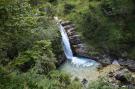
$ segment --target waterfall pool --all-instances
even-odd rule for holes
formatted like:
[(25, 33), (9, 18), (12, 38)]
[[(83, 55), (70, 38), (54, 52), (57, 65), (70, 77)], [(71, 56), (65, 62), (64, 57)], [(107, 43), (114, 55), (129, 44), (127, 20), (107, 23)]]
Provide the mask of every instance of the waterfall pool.
[(81, 82), (84, 78), (89, 81), (87, 82), (89, 83), (98, 79), (99, 79), (100, 76), (106, 76), (109, 72), (118, 70), (120, 67), (119, 65), (114, 65), (114, 64), (106, 66), (107, 67), (103, 67), (103, 69), (99, 70), (97, 70), (97, 65), (93, 65), (86, 67), (80, 65), (80, 66), (75, 64), (75, 66), (71, 61), (67, 60), (64, 64), (60, 66), (59, 70), (66, 73), (70, 75), (72, 80), (75, 80), (73, 79), (78, 78)]
[[(67, 59), (68, 59), (60, 68), (60, 70), (70, 74), (72, 77), (73, 78), (77, 77), (78, 78), (81, 80), (84, 79), (84, 78), (89, 80), (91, 79), (94, 80), (92, 79), (96, 80), (93, 78), (97, 78), (97, 76), (95, 74), (97, 73), (97, 69), (98, 63), (96, 61), (86, 58), (82, 57), (78, 57), (74, 56), (72, 51), (71, 48), (70, 44), (69, 39), (65, 30), (63, 26), (62, 25), (58, 26), (60, 27), (60, 31), (62, 38), (62, 43), (64, 51), (65, 54)], [(88, 79), (89, 77), (90, 79)]]
[(59, 70), (68, 74), (71, 75), (71, 79), (73, 79), (78, 78), (81, 82), (84, 79), (88, 80), (88, 82), (90, 82), (98, 79), (100, 75), (101, 76), (104, 76), (110, 72), (111, 71), (113, 71), (119, 69), (120, 67), (117, 62), (114, 62), (113, 64), (106, 67), (105, 67), (99, 71), (98, 72), (97, 68), (99, 65), (100, 64), (95, 61), (87, 58), (82, 57), (78, 57), (74, 56), (72, 51), (71, 48), (70, 44), (69, 39), (65, 30), (63, 26), (60, 23), (59, 27), (62, 38), (62, 43), (65, 55), (66, 55), (67, 61), (63, 64), (60, 66)]
[(62, 71), (70, 75), (71, 76), (71, 80), (72, 79), (78, 78), (79, 80), (83, 80), (84, 78), (90, 81), (91, 80), (96, 80), (98, 76), (98, 72), (96, 67), (98, 66), (94, 66), (92, 65), (88, 67), (80, 65), (74, 64), (70, 61), (68, 60), (60, 67), (60, 71)]

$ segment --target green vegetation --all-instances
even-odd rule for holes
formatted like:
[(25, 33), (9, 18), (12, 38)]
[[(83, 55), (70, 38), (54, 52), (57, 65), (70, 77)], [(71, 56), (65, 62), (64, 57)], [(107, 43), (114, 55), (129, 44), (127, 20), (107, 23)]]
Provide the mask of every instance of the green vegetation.
[[(94, 55), (97, 54), (106, 52), (112, 55), (118, 57), (126, 57), (131, 59), (135, 59), (135, 30), (134, 32), (135, 24), (134, 17), (135, 11), (135, 4), (134, 0), (1, 0), (0, 3), (0, 89), (82, 89), (82, 85), (78, 82), (80, 81), (71, 80), (68, 75), (57, 70), (57, 66), (61, 63), (63, 54), (62, 48), (60, 44), (60, 35), (58, 29), (53, 20), (53, 16), (57, 15), (61, 18), (70, 20), (74, 22), (77, 26), (77, 30), (79, 34), (81, 34), (85, 41), (90, 47), (94, 47), (98, 51), (90, 53)], [(89, 85), (89, 89), (113, 89), (111, 85), (101, 80), (99, 80)]]
[[(57, 7), (58, 8), (57, 10), (58, 16), (60, 16), (65, 19), (69, 19), (74, 22), (77, 26), (77, 29), (80, 34), (82, 34), (82, 36), (87, 43), (88, 45), (92, 46), (97, 49), (98, 52), (103, 53), (107, 53), (112, 56), (114, 56), (118, 58), (121, 57), (126, 57), (131, 59), (135, 59), (135, 50), (134, 52), (135, 46), (134, 47), (135, 41), (135, 36), (134, 25), (135, 27), (134, 15), (135, 9), (134, 9), (135, 4), (134, 0), (89, 0), (81, 1), (83, 0), (60, 0)], [(69, 7), (67, 9), (65, 6), (65, 5)], [(66, 10), (66, 14), (65, 12)]]
[(107, 82), (107, 79), (103, 78), (98, 79), (100, 80), (95, 81), (90, 84), (89, 84), (88, 88), (89, 87), (88, 89), (130, 89), (127, 87), (118, 87), (114, 86)]
[[(0, 89), (67, 89), (72, 89), (72, 83), (68, 75), (65, 74), (58, 71), (55, 71), (61, 60), (63, 59), (59, 57), (62, 57), (63, 51), (62, 53), (62, 48), (60, 44), (60, 34), (58, 33), (58, 29), (53, 20), (51, 16), (48, 15), (52, 15), (51, 10), (53, 10), (49, 6), (49, 3), (45, 5), (41, 3), (43, 3), (43, 1), (30, 0), (3, 0), (1, 1), (0, 2), (0, 78), (1, 76), (0, 83)], [(44, 12), (44, 11), (45, 6), (50, 8), (47, 12)], [(76, 89), (80, 89), (78, 85)]]

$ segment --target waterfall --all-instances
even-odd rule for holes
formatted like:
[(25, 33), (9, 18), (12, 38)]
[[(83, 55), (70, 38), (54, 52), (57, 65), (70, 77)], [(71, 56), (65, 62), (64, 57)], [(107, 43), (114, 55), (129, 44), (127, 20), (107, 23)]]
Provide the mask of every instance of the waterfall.
[(62, 37), (62, 42), (64, 50), (64, 52), (67, 58), (68, 59), (72, 60), (73, 56), (72, 50), (71, 49), (69, 40), (66, 32), (64, 28), (64, 26), (63, 28), (61, 24), (60, 26), (60, 30)]
[(72, 64), (79, 66), (87, 67), (95, 65), (97, 65), (99, 64), (95, 61), (87, 58), (81, 57), (77, 57), (73, 56), (73, 52), (72, 52), (70, 44), (69, 39), (65, 30), (63, 26), (61, 24), (60, 26), (60, 31), (62, 38), (62, 43), (65, 55), (66, 55), (67, 59), (71, 60)]

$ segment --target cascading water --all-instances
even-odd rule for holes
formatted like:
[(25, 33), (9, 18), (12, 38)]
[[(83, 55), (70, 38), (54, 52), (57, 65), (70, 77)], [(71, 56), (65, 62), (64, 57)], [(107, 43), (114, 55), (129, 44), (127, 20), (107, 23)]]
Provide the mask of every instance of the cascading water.
[[(87, 82), (91, 82), (93, 80), (97, 80), (100, 75), (101, 77), (101, 72), (99, 73), (97, 69), (97, 68), (99, 64), (95, 61), (87, 58), (81, 57), (76, 57), (74, 56), (70, 46), (70, 44), (68, 36), (63, 26), (62, 25), (58, 26), (60, 27), (60, 31), (62, 36), (62, 41), (64, 52), (68, 60), (60, 66), (59, 70), (68, 74), (71, 75), (71, 79), (79, 78), (77, 79), (81, 80), (85, 79), (89, 81)], [(111, 67), (111, 66), (104, 70), (106, 74), (108, 70), (109, 73), (111, 69), (112, 70), (117, 69), (118, 68), (114, 66), (113, 68), (113, 66)], [(118, 64), (118, 62), (116, 61), (114, 61), (113, 64)], [(103, 73), (104, 75), (104, 72)]]
[(60, 31), (62, 36), (62, 40), (65, 56), (66, 54), (67, 59), (70, 59), (72, 63), (78, 66), (89, 67), (90, 66), (97, 65), (97, 62), (93, 60), (86, 58), (81, 57), (77, 57), (73, 56), (73, 52), (72, 52), (69, 40), (66, 32), (63, 26), (61, 24), (60, 27)]
[(68, 59), (72, 60), (73, 56), (73, 55), (70, 45), (69, 40), (64, 28), (63, 29), (62, 25), (60, 25), (60, 30), (62, 37), (62, 42), (64, 50), (64, 52), (67, 58)]

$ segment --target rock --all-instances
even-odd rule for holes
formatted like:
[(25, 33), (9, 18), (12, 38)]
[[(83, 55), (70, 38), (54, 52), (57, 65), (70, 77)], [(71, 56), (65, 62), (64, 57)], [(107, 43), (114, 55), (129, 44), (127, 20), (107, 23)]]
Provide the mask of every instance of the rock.
[(128, 84), (128, 89), (135, 89), (135, 85), (130, 84), (129, 86)]
[(131, 65), (128, 65), (127, 68), (131, 71), (135, 72), (135, 64)]
[(65, 30), (69, 30), (70, 28), (74, 28), (76, 26), (73, 24), (69, 24), (71, 25), (65, 25), (64, 28)]
[(125, 66), (130, 70), (134, 72), (135, 72), (135, 61), (130, 59), (119, 59), (118, 61), (120, 65)]
[(128, 83), (128, 81), (124, 75), (125, 74), (118, 74), (115, 76), (116, 80), (118, 80), (123, 83)]
[(113, 77), (114, 76), (113, 72), (109, 72), (108, 75), (109, 77)]
[(87, 81), (85, 78), (81, 81), (83, 85), (87, 84), (88, 83), (88, 79)]
[(103, 69), (103, 67), (100, 63), (97, 68), (99, 72), (101, 69)]
[(67, 33), (75, 31), (75, 28), (71, 28), (67, 30)]
[(114, 65), (116, 65), (120, 66), (117, 60), (115, 60), (111, 63)]
[(82, 43), (80, 39), (79, 38), (77, 39), (70, 39), (70, 41), (71, 45), (75, 45), (80, 44)]
[(69, 21), (61, 21), (61, 25), (64, 26), (71, 24), (73, 24)]
[(107, 55), (104, 55), (97, 60), (98, 61), (104, 66), (106, 66), (112, 64), (112, 59), (111, 58), (106, 56)]
[(75, 55), (86, 57), (89, 57), (88, 52), (83, 48), (75, 48), (74, 51)]
[(75, 39), (79, 39), (79, 35), (72, 35), (74, 36), (69, 36), (69, 39), (72, 39), (70, 40)]
[(73, 49), (74, 49), (76, 55), (83, 56), (89, 57), (88, 56), (87, 52), (88, 54), (88, 52), (84, 46), (83, 44), (76, 44), (78, 45), (73, 45)]
[(67, 33), (69, 37), (70, 36), (77, 35), (75, 31), (71, 31), (73, 32), (69, 32)]
[(118, 59), (118, 63), (122, 66), (126, 66), (126, 61), (123, 59)]
[(135, 61), (133, 60), (128, 59), (126, 62), (127, 66), (128, 69), (134, 72), (135, 72)]
[(83, 45), (82, 46), (82, 41), (80, 40), (79, 35), (76, 34), (75, 29), (76, 29), (74, 24), (73, 24), (69, 21), (62, 21), (64, 22), (61, 21), (60, 23), (64, 28), (68, 36), (72, 50), (74, 55), (86, 57), (89, 57), (87, 47)]
[(128, 55), (128, 53), (126, 52), (124, 52), (120, 55), (123, 57), (127, 57)]

